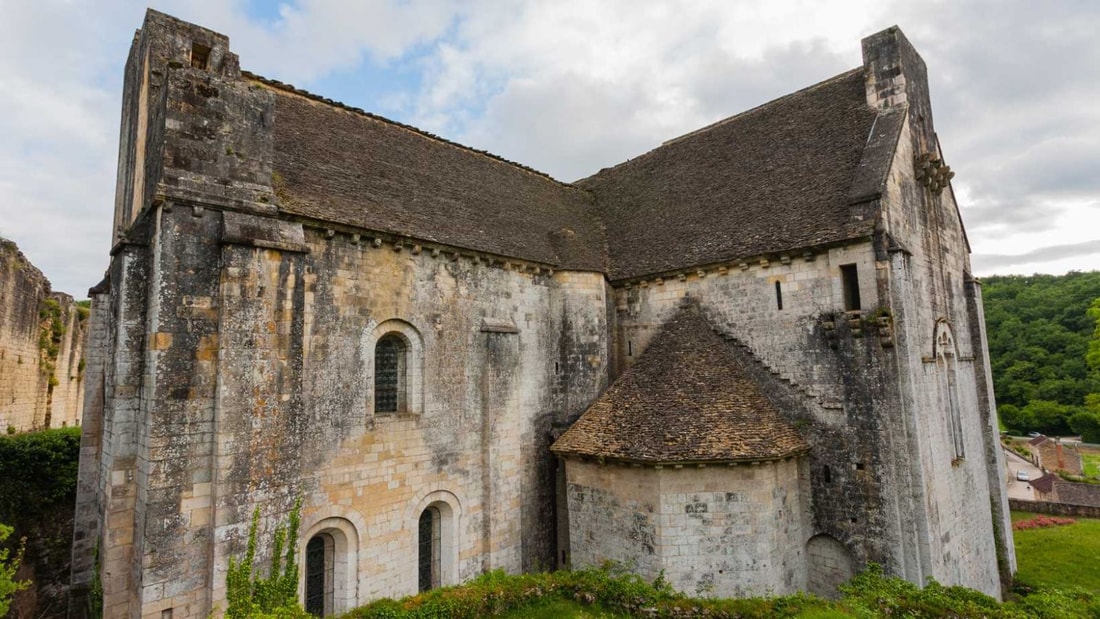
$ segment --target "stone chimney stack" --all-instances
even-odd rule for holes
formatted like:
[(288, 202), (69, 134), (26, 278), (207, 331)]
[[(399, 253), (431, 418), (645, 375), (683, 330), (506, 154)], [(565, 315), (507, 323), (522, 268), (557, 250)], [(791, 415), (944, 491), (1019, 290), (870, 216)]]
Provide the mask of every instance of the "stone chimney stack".
[(163, 170), (166, 89), (169, 72), (185, 68), (229, 79), (238, 79), (240, 74), (237, 56), (229, 51), (228, 37), (148, 8), (141, 30), (135, 33), (126, 65), (123, 92), (123, 103), (120, 134), (119, 170), (117, 179), (114, 226), (114, 242), (119, 241), (124, 232), (152, 200)]
[(908, 104), (909, 112), (909, 122), (914, 136), (919, 142), (919, 152), (934, 150), (935, 140), (925, 62), (896, 25), (862, 39), (866, 93), (868, 104), (875, 109), (883, 110)]

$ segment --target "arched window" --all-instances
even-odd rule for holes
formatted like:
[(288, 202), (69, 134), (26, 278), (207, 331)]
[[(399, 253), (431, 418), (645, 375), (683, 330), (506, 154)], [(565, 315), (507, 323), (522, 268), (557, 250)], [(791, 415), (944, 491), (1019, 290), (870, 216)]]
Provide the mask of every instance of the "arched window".
[[(340, 615), (358, 606), (358, 530), (365, 528), (360, 519), (357, 525), (343, 516), (335, 515), (323, 518), (304, 529), (304, 533), (298, 542), (298, 556), (302, 557), (299, 573), (298, 594), (308, 612), (314, 616), (326, 617)], [(330, 512), (346, 511), (331, 507)]]
[(957, 381), (957, 352), (953, 336), (950, 327), (946, 321), (941, 320), (936, 326), (934, 341), (938, 380), (942, 404), (944, 409), (951, 438), (955, 458), (964, 458), (964, 449), (963, 433)]
[(408, 348), (403, 338), (394, 332), (380, 338), (376, 344), (374, 365), (375, 377), (375, 405), (374, 409), (376, 413), (393, 412), (405, 412), (407, 408), (407, 356)]
[(423, 592), (440, 586), (441, 580), (441, 541), (442, 521), (439, 509), (433, 506), (429, 506), (420, 515), (418, 525), (418, 591)]
[(414, 501), (410, 502), (405, 513), (408, 549), (415, 559), (409, 562), (409, 567), (407, 584), (409, 593), (457, 584), (459, 580), (459, 542), (462, 514), (461, 502), (454, 493), (441, 489), (425, 488)]
[(369, 415), (386, 414), (423, 414), (424, 341), (419, 331), (414, 325), (399, 319), (390, 319), (377, 323), (372, 323), (369, 329), (363, 332), (360, 347), (363, 371), (362, 376), (366, 385), (366, 410)]
[(309, 614), (319, 617), (324, 617), (333, 614), (333, 608), (335, 543), (332, 537), (324, 532), (312, 537), (306, 546), (305, 561), (305, 609)]

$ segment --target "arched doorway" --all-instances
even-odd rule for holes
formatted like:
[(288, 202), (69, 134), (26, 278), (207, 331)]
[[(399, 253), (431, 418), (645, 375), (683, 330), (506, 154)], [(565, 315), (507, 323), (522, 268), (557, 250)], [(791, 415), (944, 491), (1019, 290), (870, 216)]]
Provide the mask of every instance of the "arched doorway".
[(305, 555), (305, 595), (304, 603), (306, 611), (315, 616), (322, 617), (331, 615), (333, 611), (334, 573), (335, 544), (333, 538), (326, 533), (321, 533), (312, 537), (307, 544)]
[(423, 592), (440, 586), (441, 580), (441, 517), (440, 510), (434, 506), (429, 506), (420, 515), (418, 525), (418, 591)]
[(854, 561), (850, 552), (836, 539), (828, 535), (817, 535), (809, 540), (806, 547), (807, 565), (807, 587), (810, 593), (826, 599), (835, 599), (839, 597), (838, 587), (852, 578), (854, 574)]

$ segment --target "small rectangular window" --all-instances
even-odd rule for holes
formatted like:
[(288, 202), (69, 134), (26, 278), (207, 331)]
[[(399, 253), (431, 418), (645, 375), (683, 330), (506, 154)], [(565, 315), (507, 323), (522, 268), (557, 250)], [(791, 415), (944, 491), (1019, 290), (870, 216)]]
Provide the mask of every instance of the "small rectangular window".
[(777, 310), (783, 310), (783, 304), (781, 284), (778, 280), (775, 283), (775, 292), (776, 296)]
[(211, 49), (208, 47), (198, 43), (192, 43), (191, 58), (190, 65), (195, 68), (205, 70), (207, 66)]
[(840, 266), (842, 284), (844, 299), (844, 306), (846, 311), (857, 311), (861, 309), (861, 305), (858, 276), (856, 264), (846, 264)]

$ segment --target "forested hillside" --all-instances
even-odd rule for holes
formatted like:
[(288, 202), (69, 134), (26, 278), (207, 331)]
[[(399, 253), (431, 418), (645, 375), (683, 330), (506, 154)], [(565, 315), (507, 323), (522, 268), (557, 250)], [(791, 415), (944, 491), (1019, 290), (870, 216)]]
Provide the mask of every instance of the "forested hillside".
[(1003, 426), (1017, 432), (1038, 431), (1053, 435), (1083, 433), (1090, 442), (1100, 442), (1100, 272), (1072, 272), (1066, 275), (998, 276), (983, 278), (983, 293), (992, 369), (999, 414)]

